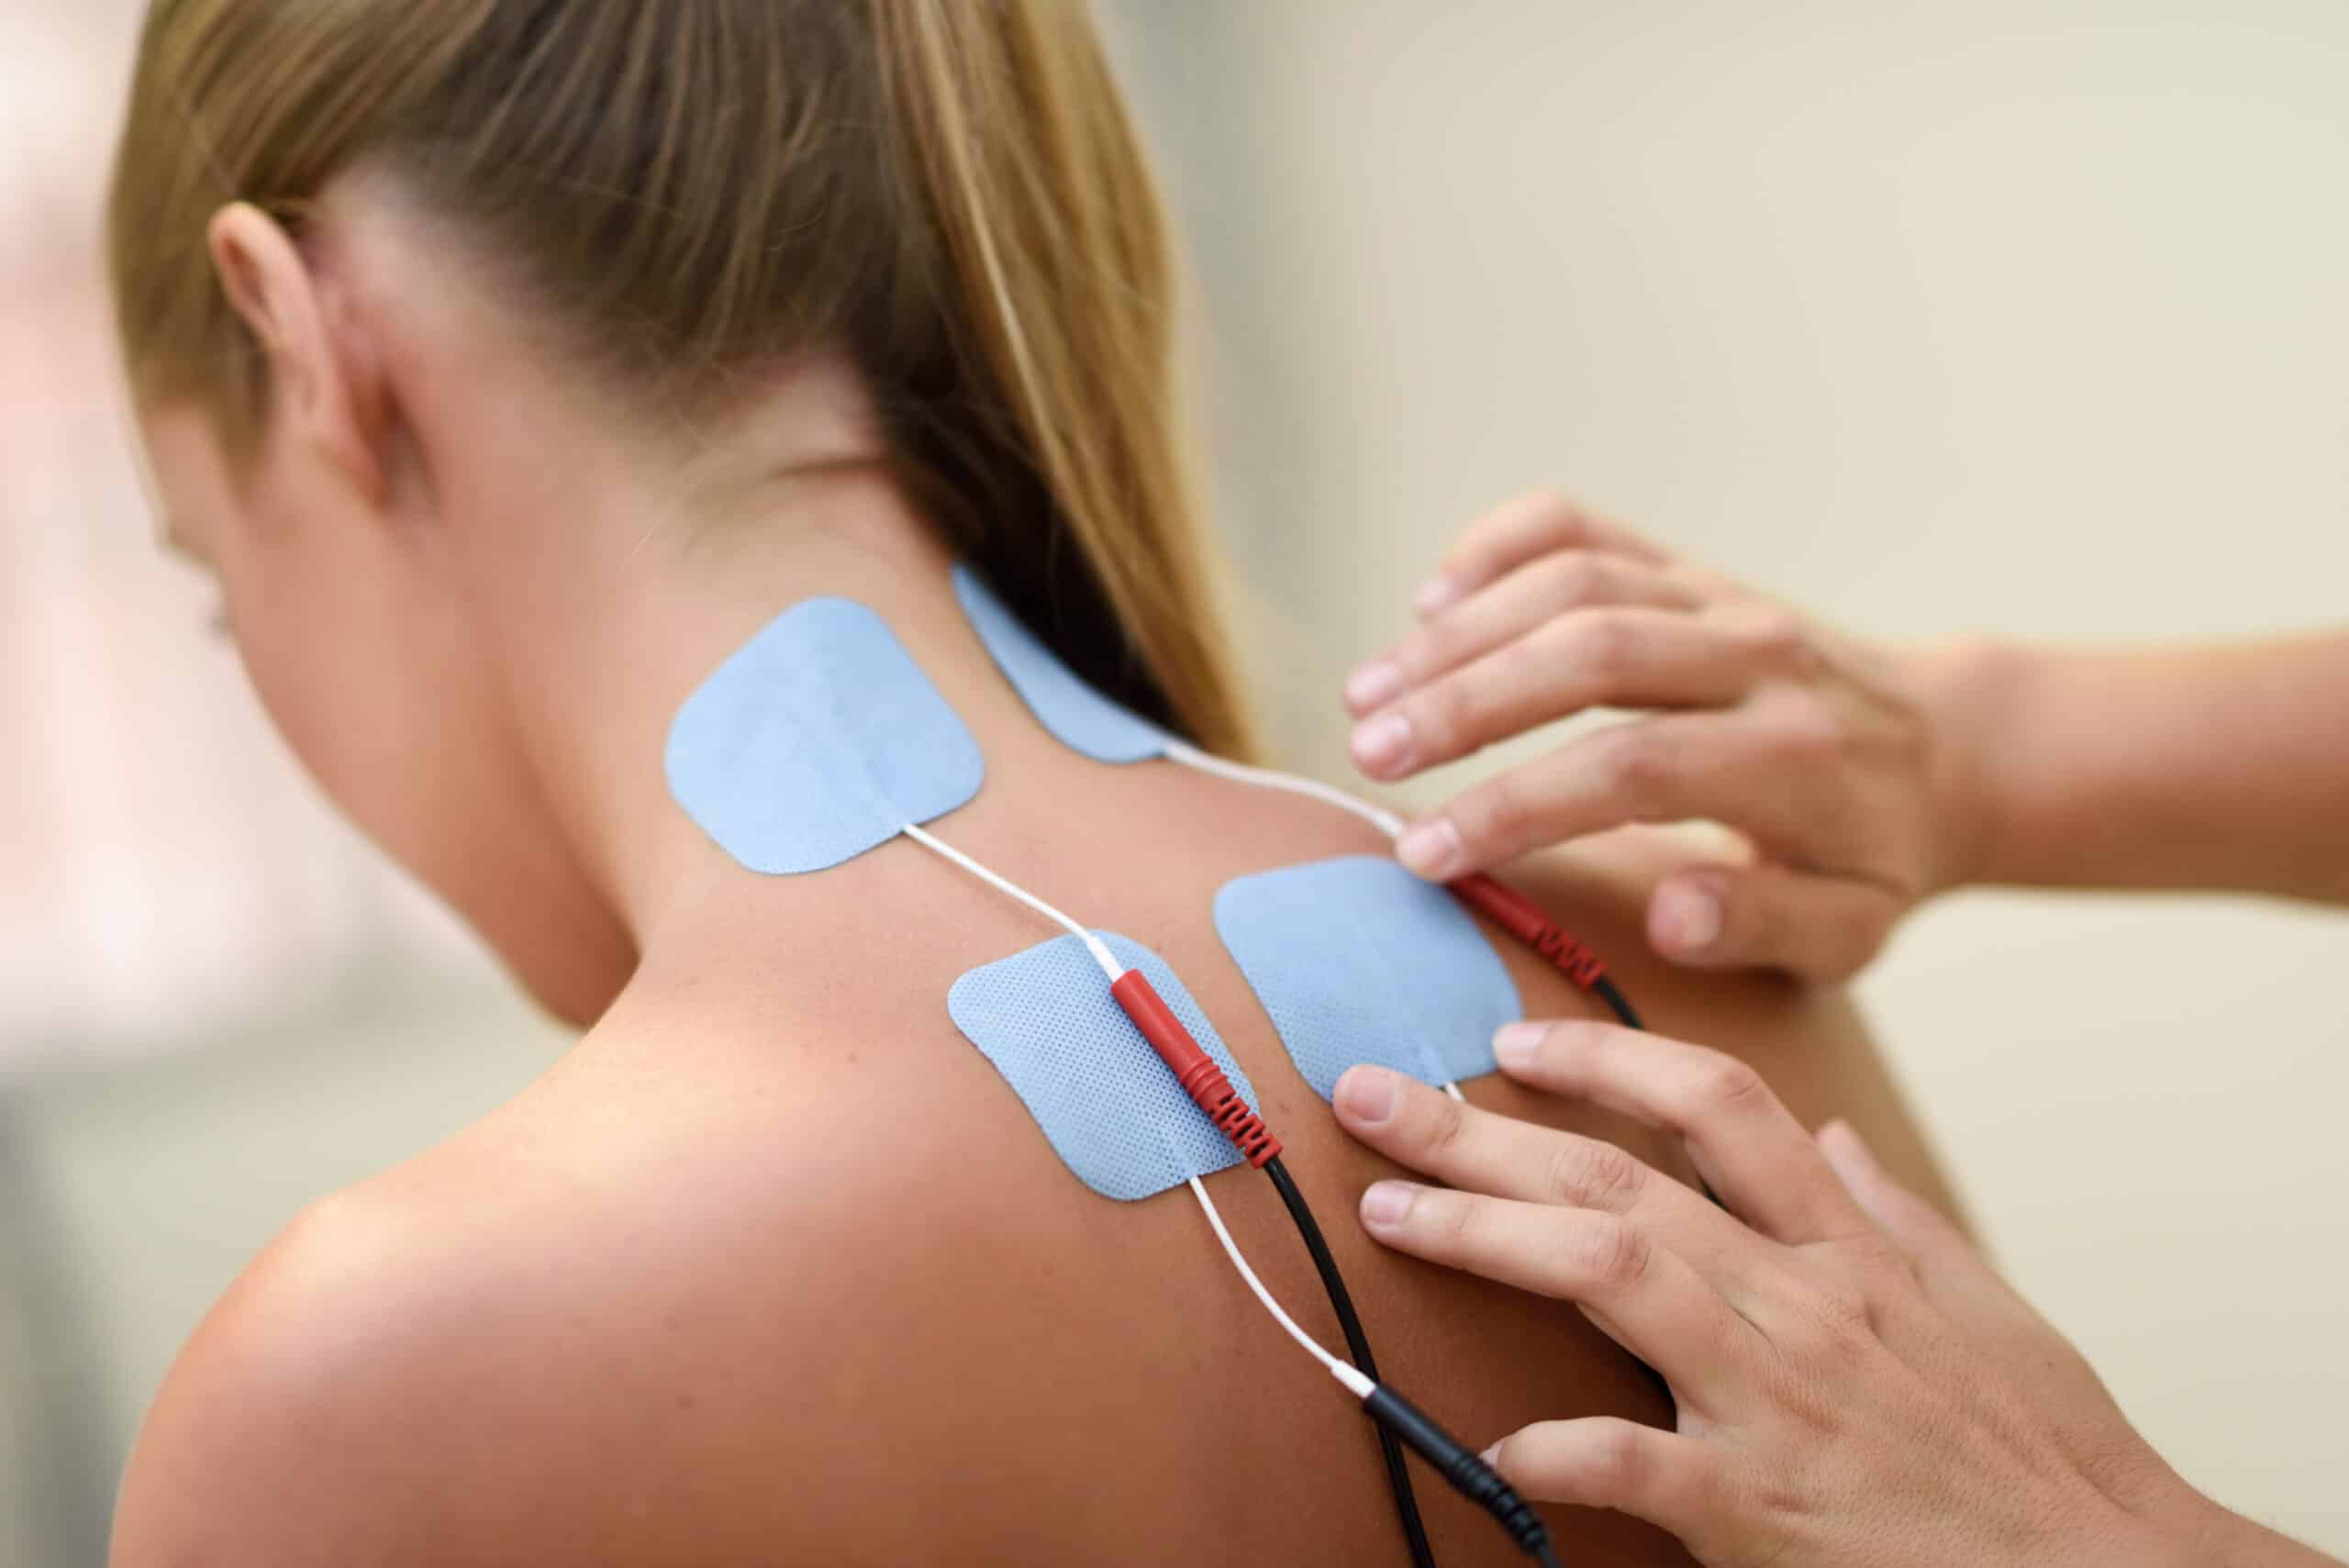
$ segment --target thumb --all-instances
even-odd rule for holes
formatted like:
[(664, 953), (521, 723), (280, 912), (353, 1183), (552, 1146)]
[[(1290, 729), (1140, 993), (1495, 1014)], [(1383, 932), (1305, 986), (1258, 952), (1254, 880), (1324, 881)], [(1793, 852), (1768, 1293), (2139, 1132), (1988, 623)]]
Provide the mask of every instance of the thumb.
[(1664, 880), (1651, 896), (1647, 919), (1649, 940), (1662, 956), (1700, 969), (1774, 968), (1818, 980), (1842, 979), (1859, 970), (1876, 953), (1903, 906), (1895, 893), (1869, 883), (1765, 865), (1710, 869), (1680, 873)]

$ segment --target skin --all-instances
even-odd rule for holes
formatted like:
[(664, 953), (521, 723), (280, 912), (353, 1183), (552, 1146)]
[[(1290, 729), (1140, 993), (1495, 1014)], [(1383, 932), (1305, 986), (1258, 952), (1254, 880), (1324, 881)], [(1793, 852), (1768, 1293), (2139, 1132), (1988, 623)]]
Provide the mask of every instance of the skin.
[[(1095, 925), (1136, 935), (1169, 959), (1234, 1051), (1326, 1222), (1396, 1166), (1349, 1138), (1298, 1078), (1211, 926), (1211, 894), (1233, 875), (1382, 844), (1342, 813), (1160, 763), (1108, 768), (1067, 752), (1035, 726), (952, 605), (946, 552), (888, 476), (856, 378), (821, 352), (779, 366), (731, 418), (686, 430), (583, 381), (399, 190), (358, 178), (330, 186), (298, 247), (259, 212), (230, 207), (212, 226), (213, 259), (269, 358), (269, 405), (257, 450), (238, 466), (195, 409), (145, 410), (150, 451), (176, 544), (214, 569), (254, 685), (295, 751), (351, 817), (469, 918), (534, 995), (586, 1032), (556, 1066), (510, 1104), (406, 1163), (309, 1207), (241, 1276), (185, 1347), (141, 1429), (119, 1499), (112, 1557), (123, 1568), (260, 1563), (1166, 1562), (1397, 1561), (1400, 1547), (1365, 1424), (1243, 1292), (1186, 1195), (1112, 1204), (1070, 1177), (993, 1069), (953, 1030), (941, 1000), (958, 974), (1053, 935), (1028, 912), (902, 840), (817, 876), (762, 879), (727, 861), (669, 800), (659, 762), (670, 717), (706, 673), (785, 606), (818, 593), (854, 596), (885, 617), (980, 741), (990, 782), (933, 831)], [(1515, 878), (1603, 951), (1661, 1028), (1713, 1040), (1763, 1065), (1805, 1117), (1848, 1117), (1919, 1191), (1949, 1196), (1860, 1025), (1837, 994), (1757, 975), (1688, 982), (1637, 951), (1639, 912), (1676, 851), (1620, 835)], [(1481, 1441), (1567, 1408), (1662, 1424), (1671, 1409), (1632, 1360), (1566, 1307), (1396, 1253), (1334, 1222), (1330, 1237), (1393, 1383)], [(1274, 1195), (1244, 1168), (1208, 1184), (1264, 1282), (1326, 1343), (1337, 1331)], [(1484, 1078), (1467, 1090), (1480, 1106), (1598, 1137), (1685, 1174), (1673, 1142), (1628, 1118)], [(1666, 1532), (1620, 1513), (1559, 1511), (1553, 1520), (1570, 1559), (1641, 1565), (1690, 1561)], [(1447, 1565), (1514, 1561), (1497, 1530), (1421, 1473), (1420, 1502)], [(1573, 1016), (1583, 1001), (1530, 954), (1503, 949), (1529, 1011)]]
[(1510, 1434), (1487, 1457), (1530, 1496), (1625, 1511), (1669, 1529), (1709, 1568), (1855, 1568), (1886, 1562), (1922, 1568), (2061, 1562), (2088, 1568), (2324, 1568), (2332, 1561), (2216, 1507), (2186, 1485), (2134, 1432), (2079, 1353), (2003, 1283), (1945, 1218), (1887, 1173), (1850, 1126), (1837, 1121), (1813, 1140), (1750, 1066), (1722, 1053), (1599, 1023), (1513, 1025), (1496, 1044), (1505, 1073), (1538, 1090), (1609, 1106), (1682, 1139), (1726, 1207), (1716, 1207), (1614, 1146), (1463, 1106), (1381, 1068), (1355, 1067), (1339, 1083), (1338, 1117), (1370, 1146), (1448, 1184), (1383, 1182), (1364, 1195), (1364, 1226), (1392, 1248), (1577, 1305), (1590, 1321), (1662, 1372), (1676, 1399), (1674, 1433), (1601, 1416), (1542, 1421)]
[[(1447, 876), (1632, 822), (1709, 817), (1747, 835), (1744, 857), (1659, 875), (1644, 916), (1652, 949), (1692, 968), (1768, 966), (1820, 976), (1858, 968), (1900, 914), (1931, 893), (1965, 882), (2243, 888), (2338, 902), (2349, 894), (2349, 739), (2327, 710), (2349, 669), (2349, 638), (2311, 638), (2244, 649), (2068, 653), (1992, 646), (1928, 651), (1871, 645), (1799, 619), (1612, 522), (1548, 495), (1508, 506), (1470, 530), (1420, 597), (1421, 624), (1349, 681), (1358, 763), (1392, 779), (1594, 705), (1652, 709), (1650, 716), (1574, 740), (1439, 807), (1407, 832), (1398, 851), (1422, 875)], [(1462, 1107), (1376, 1069), (1356, 1068), (1339, 1085), (1337, 1115), (1366, 1144), (1448, 1184), (1381, 1184), (1364, 1197), (1363, 1225), (1390, 1247), (1576, 1305), (1672, 1383), (1676, 1436), (1605, 1418), (1540, 1421), (1500, 1443), (1495, 1462), (1529, 1496), (1627, 1511), (1669, 1529), (1713, 1568), (1832, 1568), (1866, 1562), (2312, 1565), (2331, 1561), (2237, 1518), (2187, 1487), (2129, 1426), (2084, 1360), (1842, 1121), (1811, 1140), (1749, 1061), (1604, 1026), (1560, 1022), (1503, 1030), (1502, 1069), (1520, 1083), (1626, 1113), (1680, 1140), (1728, 1206), (1716, 1209), (1617, 1148)]]
[(1400, 853), (1422, 875), (1450, 877), (1629, 823), (1709, 819), (1742, 834), (1745, 852), (1660, 884), (1648, 906), (1647, 934), (1656, 951), (1695, 968), (1768, 966), (1826, 980), (1850, 975), (1872, 958), (1898, 917), (1933, 894), (1967, 884), (2226, 889), (2349, 902), (2349, 735), (2333, 712), (2349, 671), (2349, 634), (2315, 635), (2238, 647), (2071, 651), (1989, 642), (1922, 648), (1873, 643), (1798, 615), (1569, 499), (1540, 493), (1503, 506), (1464, 533), (1419, 598), (1419, 624), (1349, 678), (1356, 763), (1387, 782), (1595, 706), (1647, 710), (1636, 722), (1579, 737), (1444, 803), (1414, 826)]

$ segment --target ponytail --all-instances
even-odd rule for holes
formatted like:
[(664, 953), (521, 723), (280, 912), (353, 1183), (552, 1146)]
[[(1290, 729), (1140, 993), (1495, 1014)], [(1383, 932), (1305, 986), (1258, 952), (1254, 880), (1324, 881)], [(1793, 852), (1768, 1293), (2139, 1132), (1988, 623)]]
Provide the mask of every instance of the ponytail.
[(204, 228), (222, 202), (241, 198), (294, 222), (341, 172), (367, 161), (396, 173), (511, 273), (584, 370), (653, 406), (712, 413), (763, 369), (818, 345), (849, 350), (890, 430), (901, 472), (929, 514), (1038, 635), (1103, 691), (1214, 751), (1244, 753), (1250, 741), (1208, 589), (1204, 547), (1180, 452), (1173, 370), (1174, 283), (1154, 187), (1081, 0), (150, 0), (112, 195), (109, 226), (117, 315), (139, 404), (194, 404), (238, 444), (257, 419), (263, 361), (206, 260)]
[[(1219, 753), (1247, 756), (1254, 748), (1215, 617), (1174, 384), (1175, 279), (1157, 193), (1106, 60), (1075, 0), (874, 0), (885, 82), (898, 131), (951, 272), (952, 318), (963, 325), (963, 383), (997, 399), (996, 439), (1031, 473), (1052, 526), (1000, 515), (985, 519), (968, 547), (1033, 628), (1097, 684)], [(1074, 562), (1057, 559), (1062, 541), (1074, 545)]]

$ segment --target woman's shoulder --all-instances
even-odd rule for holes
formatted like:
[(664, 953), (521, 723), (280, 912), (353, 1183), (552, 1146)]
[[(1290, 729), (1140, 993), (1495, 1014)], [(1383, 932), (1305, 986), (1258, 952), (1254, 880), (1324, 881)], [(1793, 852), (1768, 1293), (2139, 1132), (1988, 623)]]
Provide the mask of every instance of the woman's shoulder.
[[(243, 1272), (182, 1351), (138, 1438), (117, 1504), (112, 1561), (121, 1568), (209, 1562), (466, 1563), (595, 1557), (644, 1563), (703, 1561), (729, 1525), (713, 1494), (697, 1518), (673, 1509), (674, 1480), (743, 1412), (744, 1354), (755, 1351), (757, 1383), (780, 1388), (813, 1373), (814, 1346), (788, 1333), (756, 1330), (749, 1311), (791, 1313), (791, 1292), (821, 1292), (825, 1271), (776, 1272), (740, 1255), (740, 1208), (755, 1205), (757, 1231), (778, 1257), (853, 1256), (854, 1242), (820, 1185), (766, 1180), (721, 1129), (685, 1124), (563, 1128), (508, 1109), (441, 1147), (306, 1207)], [(780, 1144), (804, 1136), (789, 1106), (767, 1106), (763, 1126)]]

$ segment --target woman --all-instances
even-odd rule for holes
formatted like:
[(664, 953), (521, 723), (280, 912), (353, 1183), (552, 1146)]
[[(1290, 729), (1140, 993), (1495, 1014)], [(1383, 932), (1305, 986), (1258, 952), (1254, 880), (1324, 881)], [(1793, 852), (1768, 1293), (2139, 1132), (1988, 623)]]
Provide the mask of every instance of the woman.
[[(1053, 933), (903, 841), (815, 876), (751, 877), (700, 835), (662, 787), (662, 736), (685, 695), (778, 610), (818, 594), (860, 599), (885, 617), (980, 741), (989, 784), (938, 831), (1050, 899), (1165, 954), (1251, 1073), (1302, 1184), (1330, 1209), (1391, 1167), (1352, 1144), (1300, 1082), (1211, 929), (1210, 898), (1232, 876), (1382, 843), (1347, 817), (1159, 763), (1105, 768), (1050, 740), (996, 673), (951, 598), (950, 562), (974, 561), (1063, 658), (1107, 692), (1214, 750), (1247, 745), (1174, 450), (1170, 263), (1151, 188), (1083, 9), (1051, 0), (653, 0), (161, 1), (149, 17), (114, 194), (113, 253), (122, 339), (173, 539), (217, 573), (239, 650), (288, 742), (350, 815), (463, 913), (543, 1003), (587, 1033), (543, 1080), (454, 1140), (305, 1212), (235, 1285), (189, 1343), (146, 1422), (123, 1487), (115, 1551), (124, 1568), (196, 1562), (506, 1562), (1401, 1561), (1367, 1426), (1256, 1310), (1183, 1201), (1109, 1204), (1074, 1182), (944, 1006), (956, 976)], [(1564, 1308), (1386, 1254), (1348, 1229), (1333, 1241), (1393, 1383), (1479, 1440), (1564, 1408), (1664, 1422), (1669, 1407), (1635, 1362)], [(1526, 882), (1606, 950), (1664, 1026), (1742, 1051), (1809, 1118), (1849, 1117), (1912, 1185), (1948, 1198), (1864, 1034), (1838, 995), (1753, 979), (1673, 980), (1631, 951), (1656, 864), (1595, 853), (1554, 860)], [(1274, 1291), (1326, 1340), (1333, 1331), (1279, 1208), (1241, 1173), (1210, 1183)], [(1653, 1527), (1596, 1514), (1555, 1520), (1569, 1557), (1621, 1564), (1687, 1561)], [(1475, 1101), (1669, 1157), (1654, 1134), (1485, 1080)], [(1420, 1503), (1447, 1564), (1507, 1559), (1491, 1524), (1423, 1480)], [(1508, 952), (1529, 1013), (1581, 1005), (1549, 969)]]

